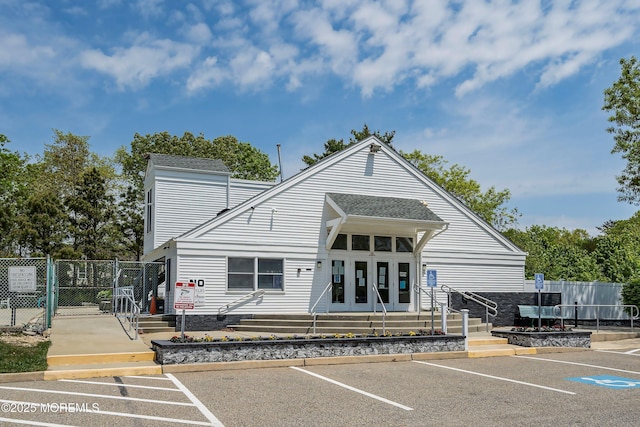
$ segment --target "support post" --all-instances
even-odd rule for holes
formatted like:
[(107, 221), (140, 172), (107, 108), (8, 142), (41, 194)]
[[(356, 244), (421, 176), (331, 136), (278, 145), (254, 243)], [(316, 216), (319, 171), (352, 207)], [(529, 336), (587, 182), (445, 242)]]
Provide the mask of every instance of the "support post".
[(577, 329), (578, 325), (578, 302), (576, 301), (574, 303), (575, 305), (574, 312), (575, 326)]
[(182, 310), (181, 325), (181, 340), (184, 340), (185, 325), (186, 315), (186, 310), (184, 309)]
[(442, 303), (441, 306), (441, 327), (444, 334), (447, 334), (447, 319), (448, 307), (447, 303)]
[(465, 338), (464, 349), (466, 351), (468, 351), (469, 345), (469, 332), (468, 328), (469, 310), (467, 309), (463, 309), (461, 310), (462, 318), (462, 334)]

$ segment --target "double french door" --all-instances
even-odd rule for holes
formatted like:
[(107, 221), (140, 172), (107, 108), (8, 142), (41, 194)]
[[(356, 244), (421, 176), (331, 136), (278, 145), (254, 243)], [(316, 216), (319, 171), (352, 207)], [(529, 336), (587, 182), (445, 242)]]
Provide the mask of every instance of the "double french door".
[(335, 311), (381, 311), (383, 303), (387, 311), (408, 311), (411, 301), (411, 282), (414, 263), (410, 261), (386, 259), (351, 259), (345, 258), (331, 260), (331, 272), (332, 292), (331, 309)]

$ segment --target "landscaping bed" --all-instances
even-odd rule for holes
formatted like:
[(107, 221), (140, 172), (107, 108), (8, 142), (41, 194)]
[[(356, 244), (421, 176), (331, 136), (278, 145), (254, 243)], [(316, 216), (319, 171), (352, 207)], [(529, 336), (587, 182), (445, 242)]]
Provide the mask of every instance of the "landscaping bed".
[(495, 329), (491, 331), (492, 335), (496, 337), (507, 338), (509, 344), (527, 347), (566, 347), (591, 348), (591, 331), (575, 331), (568, 329), (555, 328), (551, 327), (549, 328), (522, 328), (502, 329)]
[(190, 363), (227, 362), (249, 360), (270, 360), (388, 354), (402, 354), (461, 351), (465, 351), (465, 337), (452, 335), (404, 336), (360, 336), (347, 335), (338, 337), (261, 337), (240, 340), (228, 339), (194, 342), (174, 342), (170, 340), (152, 340), (151, 345), (156, 354), (156, 361), (162, 365)]

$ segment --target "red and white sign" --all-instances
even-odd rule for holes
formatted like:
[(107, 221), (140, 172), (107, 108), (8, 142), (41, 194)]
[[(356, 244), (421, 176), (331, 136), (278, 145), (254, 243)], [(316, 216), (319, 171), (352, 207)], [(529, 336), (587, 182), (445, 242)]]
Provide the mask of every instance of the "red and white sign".
[(195, 291), (196, 283), (179, 282), (175, 282), (175, 288), (174, 309), (179, 310), (194, 309), (195, 303)]

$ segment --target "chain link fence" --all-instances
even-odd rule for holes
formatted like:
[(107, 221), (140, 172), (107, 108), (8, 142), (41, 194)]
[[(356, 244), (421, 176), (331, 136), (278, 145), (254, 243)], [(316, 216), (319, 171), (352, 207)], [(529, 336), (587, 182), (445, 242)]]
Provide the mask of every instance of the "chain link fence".
[(133, 295), (142, 312), (148, 312), (151, 295), (157, 295), (158, 286), (164, 279), (164, 263), (147, 263), (130, 261), (64, 260), (57, 260), (55, 264), (55, 315), (112, 314), (117, 308), (118, 301), (114, 299), (114, 288), (127, 286), (133, 288)]
[(50, 326), (50, 316), (47, 309), (51, 286), (51, 267), (50, 260), (46, 258), (23, 258), (19, 259), (7, 258), (0, 258), (0, 328), (19, 329), (29, 329), (40, 332)]

